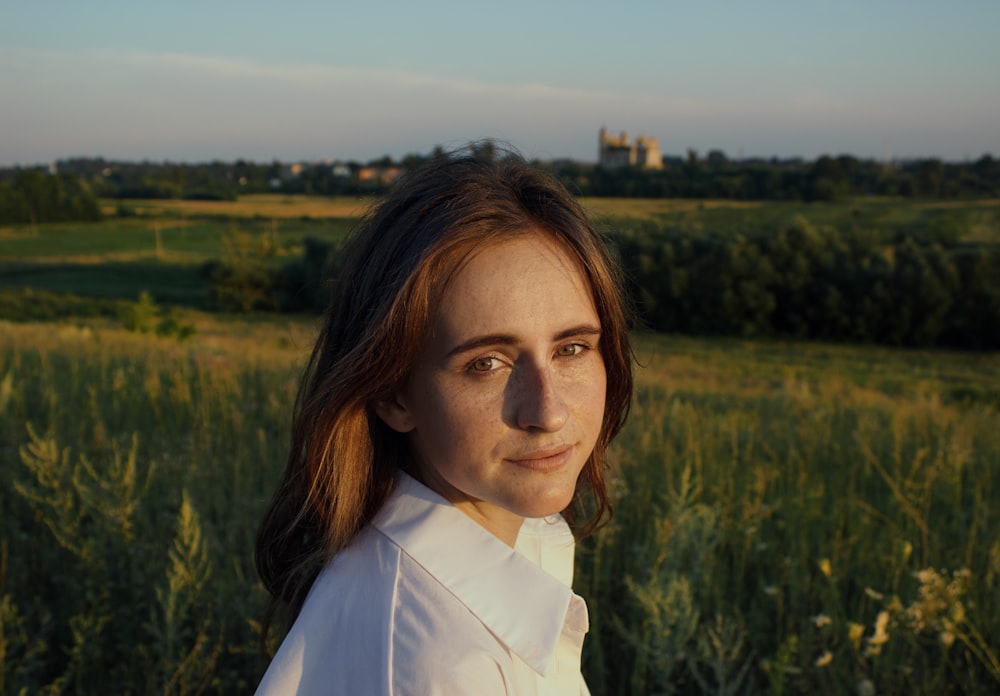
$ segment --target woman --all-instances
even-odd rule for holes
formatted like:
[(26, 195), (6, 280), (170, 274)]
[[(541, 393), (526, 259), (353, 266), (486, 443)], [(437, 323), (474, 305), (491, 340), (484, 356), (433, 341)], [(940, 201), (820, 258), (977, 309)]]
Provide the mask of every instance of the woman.
[(333, 299), (300, 389), (289, 460), (257, 539), (257, 566), (263, 582), (293, 622), (258, 689), (258, 694), (586, 694), (579, 653), (587, 626), (586, 604), (571, 591), (574, 535), (592, 532), (610, 512), (604, 477), (604, 452), (628, 412), (632, 382), (628, 319), (616, 267), (579, 205), (555, 179), (510, 155), (498, 162), (461, 154), (437, 157), (404, 178), (366, 220), (346, 249)]

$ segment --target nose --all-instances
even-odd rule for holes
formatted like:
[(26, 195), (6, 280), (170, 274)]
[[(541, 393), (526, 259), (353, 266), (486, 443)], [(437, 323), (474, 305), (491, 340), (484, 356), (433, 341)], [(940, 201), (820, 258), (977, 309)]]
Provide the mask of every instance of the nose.
[(569, 417), (569, 409), (563, 396), (557, 379), (548, 365), (525, 364), (517, 366), (514, 374), (508, 384), (508, 405), (510, 406), (512, 419), (519, 429), (556, 432), (565, 425)]

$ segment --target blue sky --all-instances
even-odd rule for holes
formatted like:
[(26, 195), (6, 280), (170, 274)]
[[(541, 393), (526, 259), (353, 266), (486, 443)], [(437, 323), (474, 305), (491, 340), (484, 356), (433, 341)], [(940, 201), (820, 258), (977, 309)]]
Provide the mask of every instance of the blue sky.
[(879, 158), (938, 157), (959, 161), (1000, 152), (1000, 1), (958, 0), (954, 3), (888, 0), (823, 0), (606, 2), (390, 0), (245, 2), (0, 0), (0, 165), (41, 163), (77, 156), (156, 161), (372, 159), (385, 154), (398, 157), (485, 136), (508, 141), (529, 157), (595, 160), (598, 128), (657, 136), (666, 155), (720, 148), (731, 157), (842, 154)]

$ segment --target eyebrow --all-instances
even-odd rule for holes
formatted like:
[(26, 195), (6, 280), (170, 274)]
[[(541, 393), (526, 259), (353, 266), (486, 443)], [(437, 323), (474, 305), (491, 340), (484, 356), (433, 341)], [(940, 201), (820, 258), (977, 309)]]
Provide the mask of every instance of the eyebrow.
[[(457, 345), (448, 352), (447, 356), (451, 357), (475, 349), (491, 345), (517, 345), (520, 341), (519, 337), (509, 334), (492, 334), (474, 337)], [(560, 331), (553, 338), (554, 342), (577, 336), (593, 336), (601, 334), (601, 328), (591, 325), (580, 325)]]

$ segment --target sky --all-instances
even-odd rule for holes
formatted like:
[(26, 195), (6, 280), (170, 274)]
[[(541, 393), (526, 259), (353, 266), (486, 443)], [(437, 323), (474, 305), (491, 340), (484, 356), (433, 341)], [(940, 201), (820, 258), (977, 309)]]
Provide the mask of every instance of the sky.
[(657, 137), (666, 156), (719, 149), (731, 157), (817, 157), (824, 154), (883, 159), (934, 157), (960, 162), (1000, 152), (1000, 5), (997, 0), (741, 0), (576, 1), (376, 0), (270, 1), (0, 0), (0, 166), (40, 164), (73, 157), (185, 162), (243, 159), (262, 162), (395, 159), (486, 137), (508, 142), (529, 158), (596, 161), (599, 128)]

